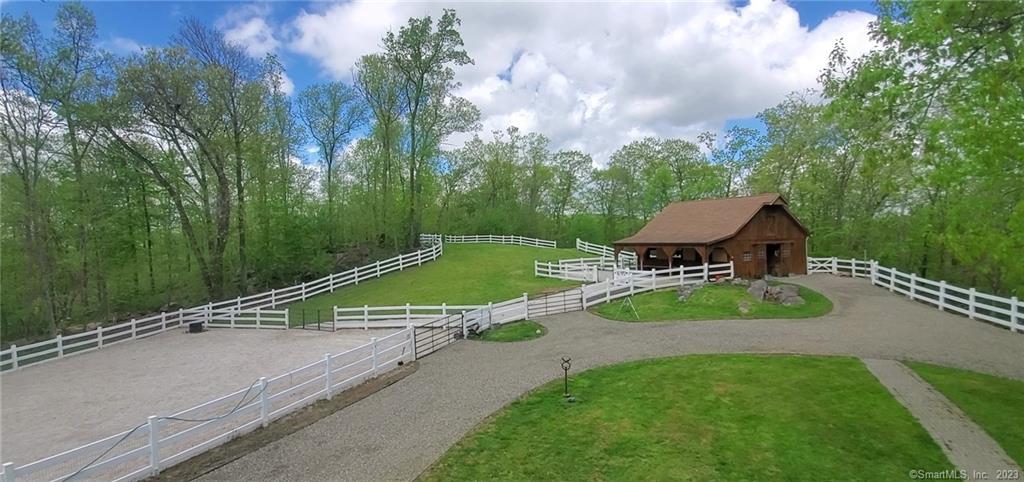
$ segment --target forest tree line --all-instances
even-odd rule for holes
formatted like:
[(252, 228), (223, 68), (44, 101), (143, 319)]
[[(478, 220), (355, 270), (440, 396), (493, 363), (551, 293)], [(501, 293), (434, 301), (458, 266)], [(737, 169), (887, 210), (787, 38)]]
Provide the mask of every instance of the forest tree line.
[[(736, 127), (690, 140), (646, 138), (624, 145), (601, 167), (584, 151), (554, 149), (542, 133), (523, 132), (513, 126), (481, 137), (478, 108), (457, 95), (456, 70), (473, 62), (461, 38), (456, 13), (411, 19), (353, 65), (351, 82), (322, 82), (286, 95), (281, 64), (273, 55), (254, 59), (211, 26), (187, 19), (166, 46), (119, 57), (100, 49), (94, 15), (80, 3), (62, 3), (51, 31), (43, 32), (31, 17), (1, 19), (3, 111), (0, 115), (2, 300), (0, 330), (5, 341), (51, 335), (86, 322), (102, 322), (285, 286), (415, 248), (420, 232), (459, 234), (520, 234), (571, 243), (577, 237), (604, 244), (632, 233), (670, 201), (780, 191), (812, 231), (811, 254), (869, 258), (926, 276), (997, 292), (1024, 295), (1024, 209), (1021, 192), (1024, 182), (1024, 79), (1022, 3), (885, 3), (872, 32), (881, 48), (866, 57), (850, 60), (838, 44), (816, 90), (796, 93), (760, 114), (765, 131)], [(445, 141), (457, 133), (473, 134), (466, 144), (454, 148)]]

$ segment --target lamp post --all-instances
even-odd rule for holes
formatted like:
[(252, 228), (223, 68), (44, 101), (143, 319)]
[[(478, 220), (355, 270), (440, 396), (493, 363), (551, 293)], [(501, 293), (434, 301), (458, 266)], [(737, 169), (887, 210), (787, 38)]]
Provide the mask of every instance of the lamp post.
[(571, 396), (568, 390), (568, 372), (571, 367), (571, 358), (565, 357), (561, 357), (561, 366), (564, 372), (564, 390), (563, 397), (567, 398), (571, 397)]

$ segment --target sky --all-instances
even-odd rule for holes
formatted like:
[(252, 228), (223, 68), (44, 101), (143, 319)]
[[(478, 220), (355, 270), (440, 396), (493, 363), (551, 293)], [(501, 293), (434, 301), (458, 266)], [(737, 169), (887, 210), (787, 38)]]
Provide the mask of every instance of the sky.
[[(874, 3), (842, 1), (792, 2), (707, 0), (696, 2), (650, 2), (629, 4), (605, 2), (228, 2), (86, 2), (96, 16), (101, 47), (126, 55), (167, 44), (184, 18), (195, 17), (214, 26), (257, 58), (273, 51), (283, 61), (290, 88), (296, 91), (316, 82), (350, 81), (353, 64), (362, 55), (378, 51), (383, 33), (400, 28), (411, 16), (438, 15), (443, 8), (454, 8), (462, 21), (461, 34), (474, 64), (456, 69), (459, 93), (481, 109), (482, 138), (513, 125), (526, 132), (538, 132), (550, 138), (552, 149), (578, 149), (593, 155), (597, 164), (604, 164), (619, 146), (647, 136), (693, 139), (702, 131), (720, 132), (732, 125), (762, 128), (755, 114), (782, 101), (788, 93), (813, 87), (835, 43), (841, 39), (853, 57), (867, 52), (874, 46), (867, 33), (876, 11)], [(3, 13), (31, 15), (45, 31), (52, 23), (56, 2), (2, 1)], [(447, 140), (446, 147), (457, 147), (471, 136), (459, 134)]]

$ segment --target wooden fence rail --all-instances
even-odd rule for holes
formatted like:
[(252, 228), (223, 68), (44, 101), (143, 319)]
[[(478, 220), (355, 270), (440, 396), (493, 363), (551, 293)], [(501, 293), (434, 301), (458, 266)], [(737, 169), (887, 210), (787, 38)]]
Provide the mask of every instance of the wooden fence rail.
[(975, 288), (962, 288), (943, 281), (936, 281), (918, 276), (914, 273), (906, 273), (893, 268), (881, 266), (874, 260), (843, 259), (834, 257), (830, 258), (809, 258), (807, 266), (808, 273), (824, 273), (869, 279), (872, 284), (906, 296), (910, 299), (930, 304), (943, 311), (952, 311), (966, 316), (971, 319), (979, 319), (1007, 328), (1016, 333), (1024, 332), (1024, 305), (1016, 296), (1007, 298), (977, 291)]

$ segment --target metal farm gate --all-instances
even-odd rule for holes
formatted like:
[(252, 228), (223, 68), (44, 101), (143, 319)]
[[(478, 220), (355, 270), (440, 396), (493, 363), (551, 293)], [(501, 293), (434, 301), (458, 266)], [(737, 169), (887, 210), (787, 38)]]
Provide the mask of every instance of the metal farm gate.
[(582, 288), (575, 288), (567, 290), (540, 296), (528, 300), (528, 311), (530, 318), (583, 310), (583, 292)]
[(462, 338), (464, 334), (464, 317), (461, 313), (446, 316), (430, 322), (414, 326), (414, 352), (416, 360), (426, 356)]

